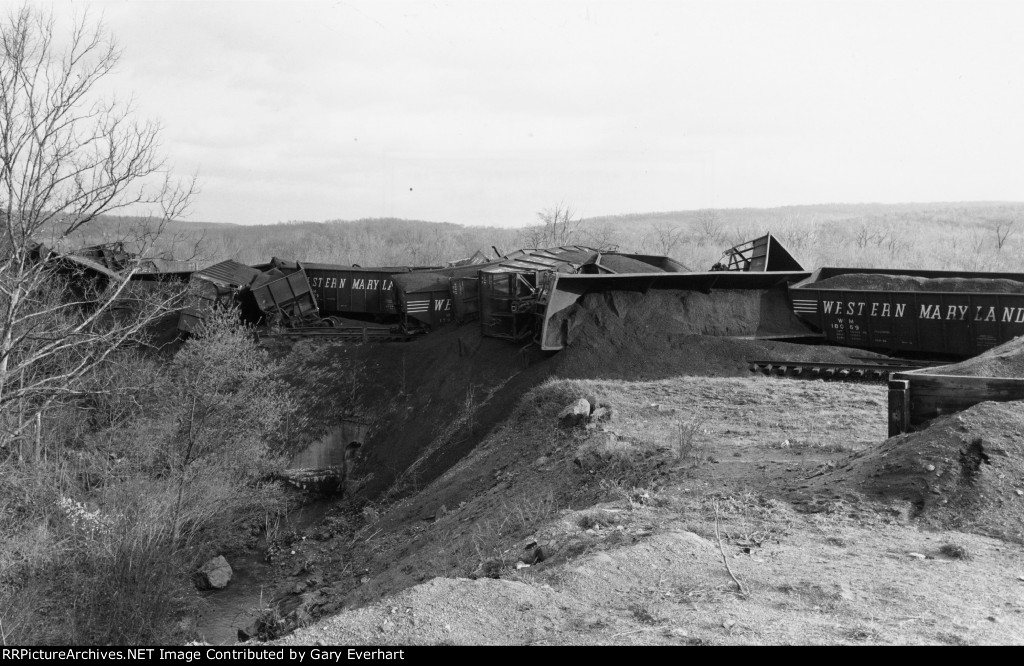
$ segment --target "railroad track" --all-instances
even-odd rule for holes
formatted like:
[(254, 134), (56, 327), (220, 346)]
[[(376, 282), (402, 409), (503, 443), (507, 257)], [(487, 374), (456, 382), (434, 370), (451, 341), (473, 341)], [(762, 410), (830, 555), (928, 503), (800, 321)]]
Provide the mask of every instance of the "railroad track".
[(348, 342), (407, 342), (412, 340), (415, 336), (409, 333), (397, 332), (382, 328), (346, 328), (324, 327), (304, 327), (300, 328), (283, 329), (279, 332), (268, 334), (272, 337), (290, 337), (295, 338), (326, 337), (336, 340)]
[(751, 372), (759, 372), (763, 374), (793, 377), (797, 378), (828, 379), (846, 381), (886, 381), (892, 373), (908, 371), (937, 365), (937, 363), (914, 361), (907, 361), (899, 359), (881, 359), (866, 363), (832, 363), (774, 360), (748, 360)]

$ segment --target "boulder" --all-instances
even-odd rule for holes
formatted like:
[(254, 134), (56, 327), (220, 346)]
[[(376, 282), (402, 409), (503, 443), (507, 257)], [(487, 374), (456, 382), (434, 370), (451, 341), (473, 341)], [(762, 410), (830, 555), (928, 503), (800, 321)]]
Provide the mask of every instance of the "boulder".
[(196, 573), (194, 577), (194, 581), (197, 588), (201, 590), (217, 589), (221, 589), (227, 586), (232, 577), (232, 570), (226, 559), (222, 556), (217, 556), (206, 562)]
[(558, 417), (560, 424), (564, 427), (573, 427), (585, 423), (589, 418), (591, 411), (591, 405), (586, 399), (581, 398), (561, 411)]

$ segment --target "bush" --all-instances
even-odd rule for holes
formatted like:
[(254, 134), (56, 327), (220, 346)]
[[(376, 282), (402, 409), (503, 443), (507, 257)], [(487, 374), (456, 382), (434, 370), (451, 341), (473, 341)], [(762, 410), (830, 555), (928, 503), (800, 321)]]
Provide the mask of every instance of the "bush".
[(283, 508), (283, 490), (271, 478), (283, 461), (274, 453), (283, 421), (293, 407), (285, 386), (277, 377), (278, 370), (231, 313), (213, 314), (199, 335), (188, 342), (171, 362), (162, 364), (126, 352), (117, 355), (118, 371), (98, 370), (93, 385), (106, 387), (109, 392), (80, 397), (48, 412), (41, 438), (45, 454), (0, 461), (0, 640), (8, 644), (149, 644), (185, 639), (175, 635), (175, 621), (197, 601), (188, 576), (204, 557), (242, 543), (248, 519)]

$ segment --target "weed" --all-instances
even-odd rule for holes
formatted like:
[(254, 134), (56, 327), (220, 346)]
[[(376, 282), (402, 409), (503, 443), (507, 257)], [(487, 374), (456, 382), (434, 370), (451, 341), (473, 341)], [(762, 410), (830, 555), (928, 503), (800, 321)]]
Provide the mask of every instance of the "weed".
[(589, 510), (580, 513), (576, 520), (577, 525), (582, 529), (591, 529), (597, 527), (606, 527), (614, 525), (618, 522), (616, 514), (601, 510)]
[(503, 508), (508, 514), (507, 522), (514, 532), (521, 534), (532, 532), (539, 526), (556, 515), (558, 511), (558, 504), (553, 491), (549, 489), (546, 493), (535, 495), (521, 495), (510, 503), (504, 503)]
[(616, 481), (601, 479), (600, 488), (604, 494), (613, 499), (622, 501), (633, 511), (655, 507), (669, 506), (670, 499), (661, 493), (660, 488), (652, 483), (645, 486), (636, 486)]
[(368, 524), (373, 524), (379, 521), (381, 513), (375, 506), (368, 504), (361, 510), (361, 515), (364, 521)]
[(632, 605), (629, 609), (635, 619), (642, 624), (651, 625), (656, 625), (662, 622), (662, 620), (653, 614), (646, 608), (639, 605)]
[(971, 560), (971, 555), (965, 547), (959, 544), (951, 544), (943, 544), (939, 550), (942, 554), (954, 559), (967, 560)]
[(746, 490), (723, 496), (717, 499), (723, 523), (722, 532), (727, 540), (750, 547), (757, 546), (769, 541), (777, 541), (788, 532), (793, 520), (783, 502), (767, 498), (752, 490)]
[(698, 413), (687, 420), (677, 421), (675, 425), (674, 440), (672, 444), (677, 460), (685, 463), (689, 462), (694, 469), (704, 461), (707, 446), (703, 438), (707, 433), (705, 426), (707, 419)]
[(609, 433), (603, 433), (584, 442), (577, 450), (575, 461), (584, 471), (598, 477), (602, 482), (608, 480), (627, 487), (636, 487), (652, 485), (657, 478), (666, 472), (662, 468), (665, 464), (656, 457), (657, 448), (653, 443), (645, 441), (634, 441), (628, 438), (620, 438)]
[(261, 641), (273, 640), (283, 635), (287, 630), (287, 621), (281, 616), (279, 608), (274, 604), (268, 604), (264, 603), (262, 591), (254, 622), (250, 626), (251, 631), (250, 638), (255, 638)]

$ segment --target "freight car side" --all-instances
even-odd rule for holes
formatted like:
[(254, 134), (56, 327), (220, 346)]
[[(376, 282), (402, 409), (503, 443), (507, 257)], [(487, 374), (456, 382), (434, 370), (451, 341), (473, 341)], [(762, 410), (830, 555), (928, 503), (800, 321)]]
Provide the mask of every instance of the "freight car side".
[(794, 313), (820, 330), (828, 341), (841, 345), (890, 352), (931, 354), (970, 357), (1024, 334), (1024, 274), (933, 271), (890, 271), (863, 269), (821, 268), (807, 279), (791, 287), (789, 293)]
[(410, 272), (410, 267), (377, 267), (367, 268), (302, 262), (302, 267), (305, 271), (323, 317), (365, 315), (384, 319), (398, 316), (394, 295), (393, 275)]

